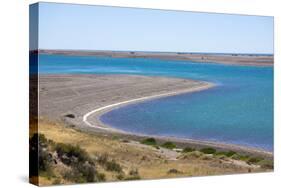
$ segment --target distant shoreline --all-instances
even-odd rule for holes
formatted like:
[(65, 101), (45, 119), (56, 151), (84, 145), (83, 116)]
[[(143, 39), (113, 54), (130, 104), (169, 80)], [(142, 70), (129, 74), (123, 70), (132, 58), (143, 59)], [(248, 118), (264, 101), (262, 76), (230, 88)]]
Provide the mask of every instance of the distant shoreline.
[(266, 54), (240, 54), (232, 53), (234, 54), (228, 53), (210, 53), (176, 52), (152, 52), (130, 51), (110, 51), (88, 50), (49, 50), (41, 49), (38, 51), (31, 51), (41, 54), (65, 55), (80, 56), (96, 56), (118, 58), (148, 58), (157, 59), (172, 60), (191, 61), (201, 63), (217, 63), (233, 65), (261, 66), (273, 66), (274, 62), (274, 55)]

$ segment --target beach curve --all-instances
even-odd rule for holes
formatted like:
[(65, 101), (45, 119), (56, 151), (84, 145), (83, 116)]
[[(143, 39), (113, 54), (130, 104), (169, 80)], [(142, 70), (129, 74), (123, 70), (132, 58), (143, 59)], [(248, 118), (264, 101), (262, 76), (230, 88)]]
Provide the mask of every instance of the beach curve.
[[(109, 111), (122, 106), (153, 99), (186, 93), (189, 92), (194, 92), (219, 86), (212, 83), (195, 80), (183, 79), (167, 77), (158, 77), (134, 75), (100, 75), (88, 74), (80, 75), (68, 74), (50, 75), (40, 75), (40, 117), (48, 117), (49, 120), (58, 121), (62, 120), (68, 125), (74, 126), (80, 130), (93, 133), (110, 135), (121, 134), (125, 138), (140, 140), (150, 135), (144, 135), (127, 132), (111, 128), (110, 125), (103, 125), (99, 118), (103, 114)], [(260, 154), (267, 157), (272, 158), (274, 152), (269, 152), (261, 149), (224, 143), (190, 139), (182, 139), (170, 137), (156, 136), (152, 136), (160, 140), (165, 141), (169, 140), (183, 146), (188, 145), (196, 147), (214, 147), (219, 149), (240, 151), (252, 154)], [(70, 118), (66, 116), (71, 114)]]
[[(92, 128), (103, 130), (111, 133), (115, 133), (113, 132), (140, 137), (145, 137), (152, 136), (158, 139), (169, 140), (173, 141), (177, 143), (186, 143), (205, 146), (218, 148), (225, 149), (231, 149), (236, 151), (240, 151), (259, 154), (271, 158), (274, 154), (271, 152), (256, 148), (249, 147), (233, 144), (224, 143), (211, 141), (198, 140), (194, 139), (180, 138), (169, 137), (167, 136), (149, 135), (133, 133), (110, 127), (109, 125), (106, 125), (100, 121), (100, 117), (104, 114), (116, 108), (136, 103), (168, 96), (173, 96), (181, 94), (186, 93), (196, 92), (209, 89), (217, 86), (213, 83), (205, 82), (209, 84), (205, 85), (178, 91), (155, 95), (142, 97), (134, 99), (124, 101), (104, 106), (90, 111), (83, 116), (83, 122), (88, 126)], [(98, 125), (93, 124), (88, 121), (88, 117), (92, 116), (96, 115), (95, 119)]]
[(108, 127), (95, 125), (91, 123), (88, 121), (88, 117), (95, 114), (95, 113), (99, 113), (99, 117), (103, 114), (117, 107), (119, 107), (130, 104), (144, 101), (149, 100), (155, 99), (163, 97), (172, 96), (180, 94), (187, 93), (195, 92), (208, 89), (216, 86), (214, 85), (216, 84), (204, 82), (208, 84), (205, 85), (186, 89), (177, 91), (154, 95), (137, 98), (120, 102), (112, 104), (95, 109), (91, 111), (90, 111), (83, 116), (83, 122), (88, 125), (88, 126), (93, 127), (100, 129), (107, 130), (112, 130), (116, 131), (117, 130), (110, 127)]

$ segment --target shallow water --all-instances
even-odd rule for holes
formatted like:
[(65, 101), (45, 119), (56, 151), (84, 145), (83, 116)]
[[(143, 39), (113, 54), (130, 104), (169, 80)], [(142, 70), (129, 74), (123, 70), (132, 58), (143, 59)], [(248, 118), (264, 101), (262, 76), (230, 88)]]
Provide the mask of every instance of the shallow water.
[(215, 82), (217, 86), (211, 89), (198, 92), (167, 97), (125, 106), (109, 112), (101, 116), (101, 121), (113, 127), (130, 132), (164, 136), (173, 136), (179, 138), (183, 138), (198, 139), (210, 141), (216, 141), (260, 148), (271, 151), (273, 150), (273, 67), (260, 67), (238, 66), (215, 64), (203, 64), (184, 61), (180, 61), (148, 59), (119, 58), (80, 56), (46, 55), (39, 55), (39, 73), (56, 74), (61, 73), (84, 74), (94, 73), (97, 74), (132, 74), (156, 76), (163, 76), (185, 78)]

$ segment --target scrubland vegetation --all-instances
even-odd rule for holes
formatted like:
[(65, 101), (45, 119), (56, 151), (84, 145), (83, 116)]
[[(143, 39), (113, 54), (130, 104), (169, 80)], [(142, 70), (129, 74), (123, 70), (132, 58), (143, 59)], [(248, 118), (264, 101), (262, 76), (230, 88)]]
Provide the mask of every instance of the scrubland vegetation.
[(35, 133), (30, 137), (31, 145), (30, 155), (36, 157), (32, 150), (39, 140), (39, 185), (64, 184), (68, 184), (89, 182), (120, 181), (144, 179), (151, 179), (177, 177), (197, 176), (240, 173), (272, 171), (273, 167), (273, 161), (256, 156), (242, 154), (232, 151), (219, 151), (214, 148), (195, 148), (187, 145), (182, 147), (170, 141), (164, 142), (155, 138), (146, 138), (140, 141), (132, 140), (128, 138), (124, 139), (119, 135), (99, 135), (81, 132), (71, 127), (56, 123), (42, 123), (39, 129), (39, 134)]
[[(240, 154), (234, 151), (218, 151), (214, 148), (210, 147), (202, 148), (198, 150), (194, 148), (188, 147), (186, 147), (181, 150), (183, 154), (191, 153), (191, 155), (198, 157), (199, 157), (205, 154), (210, 154), (213, 156), (211, 157), (223, 158), (223, 157), (231, 159), (244, 161), (248, 164), (250, 165), (252, 164), (261, 166), (263, 168), (269, 169), (273, 169), (273, 161), (271, 160), (265, 159), (261, 157), (257, 156), (253, 156)], [(158, 145), (156, 139), (154, 138), (148, 138), (141, 141), (142, 144), (151, 145), (155, 147), (161, 147), (173, 150), (177, 148), (176, 144), (172, 142), (166, 142), (161, 145)]]

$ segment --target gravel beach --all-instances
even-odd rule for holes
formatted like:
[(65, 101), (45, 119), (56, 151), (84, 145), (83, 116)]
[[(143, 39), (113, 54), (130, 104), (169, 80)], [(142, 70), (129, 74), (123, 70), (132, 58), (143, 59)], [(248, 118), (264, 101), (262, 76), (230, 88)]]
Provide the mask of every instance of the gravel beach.
[[(214, 86), (214, 84), (206, 82), (192, 80), (162, 77), (137, 76), (133, 75), (97, 75), (93, 74), (89, 75), (82, 75), (58, 74), (54, 75), (48, 74), (43, 74), (39, 76), (39, 116), (53, 121), (62, 121), (68, 125), (76, 128), (82, 131), (90, 132), (94, 134), (120, 134), (125, 138), (137, 140), (143, 139), (146, 135), (137, 135), (112, 129), (107, 126), (102, 124), (99, 120), (100, 115), (117, 107), (144, 100), (149, 100), (154, 98), (207, 89)], [(169, 140), (175, 142), (179, 145), (186, 145), (198, 147), (204, 147), (209, 146), (224, 150), (231, 150), (249, 154), (257, 154), (265, 157), (272, 158), (272, 153), (266, 151), (234, 145), (213, 142), (165, 137), (157, 137), (162, 142)], [(97, 109), (102, 109), (92, 114), (90, 113)], [(85, 114), (90, 114), (85, 120), (85, 118)]]

